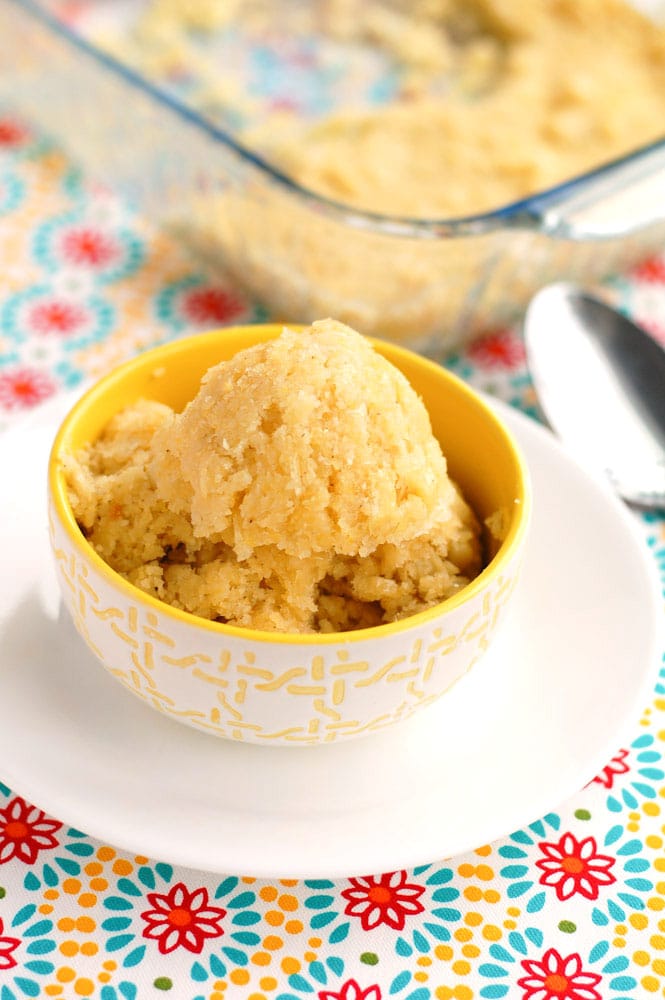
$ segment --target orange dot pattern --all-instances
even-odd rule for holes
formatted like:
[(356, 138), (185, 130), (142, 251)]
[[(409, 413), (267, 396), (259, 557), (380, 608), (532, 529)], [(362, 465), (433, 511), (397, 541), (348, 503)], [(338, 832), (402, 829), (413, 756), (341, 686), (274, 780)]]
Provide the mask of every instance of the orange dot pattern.
[[(227, 974), (212, 981), (205, 1000), (233, 999), (234, 990), (253, 1000), (273, 1000), (293, 976), (309, 977), (309, 967), (322, 964), (332, 950), (326, 936), (343, 920), (350, 924), (349, 939), (358, 941), (359, 954), (378, 955), (376, 968), (369, 959), (361, 967), (365, 984), (380, 983), (386, 961), (370, 934), (361, 930), (359, 921), (344, 912), (345, 902), (339, 894), (344, 884), (327, 889), (336, 916), (323, 931), (314, 930), (317, 910), (307, 906), (308, 894), (300, 883), (289, 880), (268, 881), (245, 878), (229, 895), (252, 887), (258, 920), (252, 928), (260, 940), (247, 951), (247, 961), (242, 967), (227, 961)], [(447, 925), (451, 938), (444, 942), (430, 938), (427, 951), (412, 950), (409, 966), (412, 983), (429, 989), (432, 997), (464, 1000), (477, 998), (479, 964), (487, 961), (490, 947), (495, 944), (510, 949), (510, 933), (521, 930), (529, 919), (520, 900), (511, 899), (506, 880), (498, 873), (505, 862), (497, 853), (497, 845), (485, 845), (454, 862), (453, 876), (460, 917)], [(103, 985), (115, 985), (125, 973), (104, 950), (100, 923), (110, 915), (103, 905), (106, 894), (119, 894), (119, 884), (138, 884), (137, 869), (152, 862), (139, 856), (127, 856), (103, 844), (75, 875), (64, 876), (57, 886), (42, 887), (40, 912), (52, 918), (58, 938), (53, 974), (43, 985), (43, 995), (66, 1000), (97, 996)], [(642, 834), (644, 853), (650, 857), (655, 890), (646, 896), (644, 909), (611, 926), (610, 941), (616, 952), (627, 955), (644, 996), (665, 995), (665, 916), (660, 911), (665, 908), (665, 828), (660, 800), (646, 800), (624, 815), (627, 834)], [(215, 905), (226, 906), (227, 898), (210, 899)], [(407, 916), (402, 934), (408, 942), (409, 920)], [(137, 904), (127, 895), (133, 913)], [(385, 927), (381, 931), (383, 940), (388, 932)], [(557, 942), (563, 953), (565, 943)]]
[[(503, 863), (489, 844), (458, 861), (455, 873), (460, 897), (455, 905), (462, 911), (458, 923), (450, 925), (450, 942), (432, 942), (429, 953), (412, 955), (412, 982), (430, 989), (433, 998), (475, 998), (475, 970), (494, 942), (506, 946), (507, 934), (523, 925), (525, 915), (522, 908), (511, 901), (496, 870)], [(80, 875), (63, 878), (58, 887), (43, 888), (43, 905), (53, 908), (61, 938), (58, 945), (59, 960), (50, 982), (44, 984), (44, 995), (69, 999), (96, 996), (95, 991), (119, 978), (117, 964), (102, 952), (98, 943), (100, 898), (122, 879), (133, 878), (140, 863), (107, 847), (98, 847), (94, 859), (82, 865)], [(260, 882), (246, 880), (244, 884), (254, 886), (263, 929), (259, 944), (250, 949), (246, 966), (229, 968), (226, 976), (215, 981), (208, 997), (233, 997), (233, 990), (243, 989), (247, 997), (271, 999), (292, 975), (307, 976), (309, 965), (326, 959), (326, 935), (311, 932), (306, 896), (293, 881)], [(639, 973), (639, 984), (647, 996), (665, 989), (665, 920), (657, 918), (665, 897), (665, 877), (658, 879), (655, 892), (647, 898), (644, 912), (630, 914), (625, 922), (613, 925), (613, 947), (628, 954)], [(644, 839), (645, 848), (653, 853), (653, 872), (665, 872), (664, 825)], [(660, 804), (650, 801), (627, 815), (627, 825), (661, 818)], [(368, 982), (372, 979), (373, 966), (367, 965)], [(639, 946), (632, 940), (640, 934)]]

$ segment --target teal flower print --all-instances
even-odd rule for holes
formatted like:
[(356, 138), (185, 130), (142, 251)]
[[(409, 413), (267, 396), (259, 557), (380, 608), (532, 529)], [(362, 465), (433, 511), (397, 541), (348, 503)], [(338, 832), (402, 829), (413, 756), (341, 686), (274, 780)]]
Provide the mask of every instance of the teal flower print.
[(29, 865), (33, 865), (41, 851), (57, 848), (59, 843), (57, 835), (62, 826), (60, 822), (50, 818), (41, 810), (31, 805), (19, 796), (14, 796), (0, 808), (0, 865), (15, 859)]
[[(3, 985), (0, 991), (1, 1000), (24, 1000), (42, 995), (41, 977), (50, 976), (56, 968), (49, 956), (56, 951), (57, 945), (52, 936), (53, 923), (50, 919), (41, 917), (35, 904), (26, 904), (13, 917), (9, 927), (4, 926), (0, 919), (0, 981)], [(6, 957), (3, 964), (3, 953)]]
[(345, 982), (339, 990), (323, 990), (318, 993), (319, 1000), (382, 1000), (381, 987), (377, 984), (373, 984), (364, 988), (360, 986), (354, 978)]
[(25, 186), (21, 178), (16, 174), (8, 170), (0, 173), (0, 216), (8, 214), (13, 211), (22, 203), (25, 192)]
[(113, 327), (115, 320), (115, 310), (108, 301), (95, 295), (84, 297), (69, 297), (57, 292), (47, 284), (38, 284), (21, 290), (8, 298), (0, 312), (0, 333), (20, 346), (26, 341), (34, 343), (41, 340), (45, 344), (52, 340), (57, 344), (58, 352), (72, 352), (104, 340)]
[[(499, 875), (509, 882), (506, 893), (509, 898), (524, 897), (527, 914), (539, 913), (548, 903), (557, 907), (574, 895), (579, 900), (586, 899), (599, 904), (591, 910), (594, 923), (605, 924), (611, 919), (625, 920), (627, 910), (641, 910), (645, 908), (644, 896), (653, 890), (653, 882), (647, 876), (651, 862), (643, 855), (643, 844), (637, 837), (627, 836), (624, 826), (616, 823), (598, 843), (595, 838), (577, 838), (567, 829), (556, 843), (545, 835), (545, 821), (551, 828), (559, 829), (560, 817), (551, 814), (546, 819), (514, 833), (498, 849), (499, 856), (509, 862), (499, 870)], [(542, 873), (535, 882), (537, 870)]]
[(652, 800), (656, 798), (665, 776), (661, 752), (652, 733), (642, 733), (630, 745), (628, 753), (624, 760), (627, 765), (626, 778), (619, 774), (607, 799), (607, 807), (610, 812), (619, 813), (625, 809), (632, 810), (637, 809), (641, 800)]
[(16, 411), (28, 409), (35, 406), (55, 393), (57, 387), (55, 381), (47, 374), (37, 369), (26, 366), (10, 366), (0, 371), (0, 411)]
[(371, 930), (382, 924), (398, 930), (402, 930), (408, 917), (423, 911), (424, 907), (419, 897), (425, 892), (425, 887), (409, 880), (406, 870), (375, 876), (349, 878), (351, 885), (342, 891), (341, 895), (346, 901), (345, 914), (359, 918), (363, 930)]
[[(224, 977), (229, 968), (248, 965), (249, 959), (248, 949), (258, 946), (262, 937), (252, 929), (262, 919), (254, 907), (257, 895), (251, 890), (238, 890), (240, 879), (229, 877), (220, 882), (213, 893), (202, 887), (181, 882), (173, 883), (173, 869), (169, 864), (158, 863), (153, 866), (146, 864), (139, 867), (131, 878), (125, 876), (118, 878), (115, 888), (104, 897), (103, 904), (109, 915), (102, 921), (101, 928), (107, 935), (105, 945), (107, 951), (119, 957), (123, 968), (133, 968), (141, 965), (150, 947), (163, 954), (178, 949), (198, 955), (190, 967), (190, 977), (193, 982), (200, 983)], [(146, 897), (151, 905), (146, 908)]]
[(201, 275), (190, 275), (164, 287), (156, 298), (155, 305), (158, 319), (173, 333), (210, 329), (242, 320), (247, 322), (251, 321), (252, 311), (251, 305), (238, 291), (218, 282), (211, 282)]
[(596, 989), (602, 978), (600, 974), (589, 971), (583, 967), (580, 955), (576, 953), (563, 956), (554, 948), (549, 948), (540, 959), (523, 960), (521, 964), (525, 974), (516, 982), (524, 991), (524, 1000), (547, 1000), (551, 997), (557, 1000), (602, 1000), (601, 995)]
[(204, 886), (190, 891), (184, 883), (180, 882), (170, 888), (167, 893), (149, 892), (147, 898), (150, 908), (141, 912), (140, 916), (146, 925), (143, 930), (143, 937), (157, 942), (160, 953), (167, 954), (179, 948), (199, 954), (203, 949), (205, 941), (211, 938), (221, 937), (224, 933), (222, 923), (227, 911), (210, 903), (207, 890)]
[[(462, 912), (454, 905), (461, 895), (454, 883), (454, 874), (451, 868), (425, 865), (408, 871), (402, 871), (369, 878), (347, 880), (348, 884), (326, 880), (304, 880), (304, 886), (314, 891), (305, 900), (304, 907), (311, 912), (310, 928), (319, 934), (325, 932), (329, 945), (336, 945), (347, 938), (353, 920), (358, 920), (365, 931), (370, 934), (378, 927), (385, 938), (386, 933), (394, 932), (394, 946), (396, 954), (405, 957), (430, 951), (435, 943), (451, 940), (450, 927), (460, 921)], [(426, 918), (412, 927), (410, 918), (426, 911)]]
[[(629, 972), (630, 960), (626, 955), (618, 955), (607, 960), (610, 944), (607, 940), (598, 941), (584, 956), (578, 952), (563, 951), (546, 942), (543, 932), (537, 927), (526, 927), (523, 932), (512, 931), (501, 944), (495, 943), (489, 947), (489, 960), (481, 962), (478, 967), (478, 974), (484, 982), (477, 995), (484, 1000), (500, 1000), (505, 997), (521, 1000), (614, 1000), (634, 1000), (637, 981)], [(518, 995), (514, 988), (516, 983), (521, 988)]]
[(19, 119), (3, 113), (0, 117), (0, 155), (10, 157), (15, 160), (33, 156), (45, 150), (47, 144), (46, 140), (37, 137), (30, 129), (27, 124)]
[(588, 899), (597, 900), (601, 888), (617, 881), (611, 870), (616, 863), (616, 859), (598, 851), (595, 838), (589, 837), (578, 840), (571, 832), (565, 832), (558, 842), (540, 842), (539, 847), (543, 855), (536, 863), (536, 867), (541, 870), (540, 884), (553, 887), (559, 900), (564, 901), (576, 895), (581, 895)]
[(21, 945), (21, 939), (4, 935), (4, 926), (2, 918), (0, 918), (0, 971), (12, 969), (18, 965), (18, 960), (14, 955), (15, 950)]
[(140, 268), (145, 258), (144, 240), (127, 225), (119, 225), (114, 221), (103, 224), (88, 218), (89, 212), (78, 210), (47, 220), (38, 227), (33, 238), (33, 257), (49, 273), (59, 272), (66, 268), (86, 273), (102, 285), (130, 277)]

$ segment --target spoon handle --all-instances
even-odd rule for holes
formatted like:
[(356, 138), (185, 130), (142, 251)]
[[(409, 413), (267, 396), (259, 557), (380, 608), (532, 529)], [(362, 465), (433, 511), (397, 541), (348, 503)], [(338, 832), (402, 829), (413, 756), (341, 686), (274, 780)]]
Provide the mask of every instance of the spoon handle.
[(601, 300), (569, 284), (554, 284), (541, 289), (529, 304), (523, 324), (529, 371), (546, 421), (586, 468), (608, 477), (615, 491), (629, 502), (647, 507), (665, 508), (665, 351), (646, 331)]

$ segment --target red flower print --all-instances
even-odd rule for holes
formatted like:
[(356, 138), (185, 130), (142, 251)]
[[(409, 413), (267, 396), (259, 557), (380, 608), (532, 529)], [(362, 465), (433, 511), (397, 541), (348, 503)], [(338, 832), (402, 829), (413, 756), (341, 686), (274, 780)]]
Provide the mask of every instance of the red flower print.
[(11, 800), (4, 809), (0, 809), (0, 865), (16, 858), (28, 864), (34, 863), (40, 850), (56, 848), (59, 842), (54, 835), (62, 826), (60, 822), (46, 817), (44, 812), (29, 804), (23, 799), (17, 796)]
[(9, 147), (21, 145), (28, 137), (28, 131), (23, 125), (12, 119), (4, 118), (0, 120), (0, 147)]
[(7, 410), (13, 410), (27, 408), (35, 405), (53, 394), (56, 389), (56, 385), (46, 374), (34, 369), (23, 368), (9, 372), (0, 373), (0, 408)]
[(557, 844), (542, 842), (538, 845), (546, 857), (536, 863), (543, 873), (540, 878), (540, 883), (547, 886), (553, 886), (560, 901), (566, 900), (578, 893), (588, 899), (593, 900), (598, 899), (599, 887), (615, 883), (616, 879), (609, 869), (616, 863), (614, 858), (598, 853), (595, 838), (589, 837), (579, 841), (570, 833), (565, 833)]
[(20, 940), (16, 938), (3, 936), (4, 928), (2, 918), (0, 918), (0, 970), (8, 970), (17, 966), (17, 960), (13, 957), (12, 952), (21, 944)]
[(68, 229), (63, 235), (60, 243), (61, 253), (65, 259), (75, 264), (97, 268), (102, 268), (106, 266), (119, 256), (119, 246), (112, 237), (100, 231), (85, 227)]
[(575, 953), (563, 958), (556, 949), (552, 948), (545, 953), (540, 961), (530, 960), (522, 960), (521, 965), (528, 974), (516, 983), (524, 989), (522, 1000), (602, 1000), (601, 994), (595, 989), (602, 977), (595, 973), (583, 971), (580, 955)]
[(299, 109), (299, 103), (291, 98), (282, 96), (280, 97), (276, 97), (270, 101), (270, 107), (272, 111), (280, 112), (297, 113)]
[(614, 783), (614, 779), (616, 775), (624, 774), (629, 772), (630, 768), (626, 761), (629, 751), (626, 749), (622, 749), (615, 755), (605, 767), (600, 774), (592, 779), (592, 783), (596, 783), (602, 785), (608, 789), (612, 788)]
[(665, 283), (665, 257), (661, 256), (654, 256), (641, 261), (633, 270), (633, 275), (636, 279), (644, 281), (648, 283)]
[(525, 350), (522, 342), (513, 330), (507, 328), (494, 330), (483, 336), (470, 345), (467, 350), (468, 358), (482, 368), (499, 368), (509, 370), (518, 368), (525, 361)]
[(208, 323), (223, 323), (235, 317), (244, 311), (245, 305), (242, 299), (231, 291), (217, 287), (204, 286), (195, 288), (184, 294), (181, 306), (184, 316), (193, 323), (201, 324)]
[(29, 310), (28, 323), (37, 333), (49, 335), (53, 333), (66, 336), (74, 332), (85, 323), (87, 316), (85, 309), (78, 305), (61, 300), (51, 300), (37, 303)]
[(363, 990), (359, 985), (356, 980), (351, 979), (344, 984), (340, 992), (335, 992), (327, 990), (321, 991), (318, 993), (319, 1000), (381, 1000), (381, 993), (379, 985), (372, 985)]
[(86, 9), (86, 4), (81, 0), (65, 0), (58, 8), (58, 17), (71, 25), (76, 25), (81, 15), (85, 13)]
[(348, 902), (344, 913), (353, 916), (359, 916), (364, 930), (371, 930), (382, 923), (399, 930), (404, 928), (406, 916), (422, 912), (424, 907), (419, 898), (425, 890), (420, 885), (408, 883), (406, 870), (382, 875), (377, 878), (370, 876), (350, 879), (351, 887), (340, 893)]
[(190, 893), (184, 883), (180, 882), (173, 886), (168, 894), (148, 893), (147, 897), (153, 909), (142, 912), (141, 917), (148, 923), (142, 934), (147, 938), (157, 940), (160, 953), (168, 954), (180, 946), (191, 952), (200, 953), (207, 938), (219, 937), (225, 932), (219, 925), (227, 910), (209, 905), (208, 892), (206, 888), (200, 888)]

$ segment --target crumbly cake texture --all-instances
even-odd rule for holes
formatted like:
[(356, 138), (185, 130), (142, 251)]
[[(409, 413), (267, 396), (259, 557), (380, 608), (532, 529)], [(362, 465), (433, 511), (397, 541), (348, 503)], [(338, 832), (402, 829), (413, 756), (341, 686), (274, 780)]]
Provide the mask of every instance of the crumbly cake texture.
[(359, 334), (332, 320), (323, 320), (300, 332), (285, 328), (279, 337), (242, 351), (208, 370), (195, 397), (179, 415), (161, 403), (142, 400), (115, 415), (98, 440), (64, 462), (71, 504), (81, 529), (102, 558), (131, 582), (169, 604), (205, 618), (253, 628), (297, 632), (346, 631), (401, 619), (442, 601), (466, 585), (482, 568), (478, 521), (451, 479), (424, 405), (405, 377)]
[[(399, 82), (394, 97), (373, 108), (342, 107), (312, 125), (300, 114), (280, 108), (241, 130), (241, 139), (276, 162), (306, 188), (366, 211), (429, 218), (462, 216), (490, 210), (561, 182), (662, 137), (665, 112), (665, 29), (624, 0), (417, 0), (387, 3), (383, 0), (322, 0), (314, 5), (277, 5), (292, 29), (354, 50), (365, 46), (368, 62), (376, 52), (383, 53)], [(233, 108), (250, 123), (256, 114), (255, 101), (195, 40), (207, 32), (212, 35), (233, 23), (250, 35), (275, 28), (275, 6), (266, 0), (189, 0), (149, 0), (132, 36), (105, 42), (145, 73), (166, 80), (173, 66), (190, 66), (199, 85), (189, 97), (195, 105)]]
[[(432, 53), (416, 35), (411, 53), (403, 51), (410, 38), (407, 30), (399, 31), (401, 57), (422, 73), (402, 100), (364, 111), (345, 110), (281, 139), (279, 129), (266, 130), (265, 143), (285, 170), (308, 189), (367, 211), (418, 217), (451, 217), (488, 211), (562, 182), (662, 137), (665, 114), (665, 29), (620, 0), (437, 0), (416, 4), (409, 12), (413, 24), (429, 30), (440, 46), (436, 75), (448, 75), (449, 84), (442, 94), (432, 89), (427, 66), (418, 64), (418, 52)], [(375, 16), (383, 26), (387, 11), (383, 5), (375, 5)], [(378, 31), (379, 41), (391, 47), (394, 34)]]

